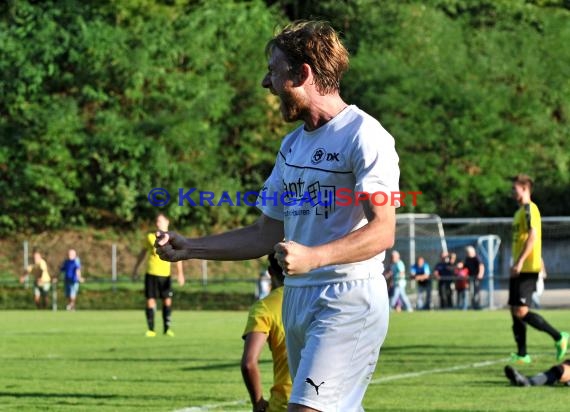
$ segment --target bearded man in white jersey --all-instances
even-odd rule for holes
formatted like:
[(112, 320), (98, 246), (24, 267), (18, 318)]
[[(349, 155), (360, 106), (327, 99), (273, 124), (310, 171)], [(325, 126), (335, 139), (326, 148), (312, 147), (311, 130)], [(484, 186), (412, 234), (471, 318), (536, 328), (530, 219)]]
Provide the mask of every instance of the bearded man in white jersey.
[(392, 193), (398, 192), (399, 169), (394, 140), (379, 122), (353, 105), (347, 105), (340, 96), (340, 81), (348, 66), (348, 54), (334, 30), (326, 22), (304, 21), (290, 24), (268, 42), (266, 49), (269, 65), (261, 85), (279, 98), (281, 115), (288, 122), (303, 121), (302, 125), (284, 138), (273, 170), (263, 187), (257, 202), (262, 214), (253, 225), (218, 235), (190, 239), (173, 232), (161, 234), (156, 244), (158, 254), (165, 260), (176, 261), (185, 259), (240, 260), (258, 258), (274, 251), (286, 274), (283, 307), (283, 320), (286, 332), (286, 344), (293, 386), (288, 408), (289, 412), (328, 411), (362, 412), (362, 400), (374, 370), (388, 328), (389, 302), (382, 267), (385, 250), (393, 246), (395, 233), (395, 203)]

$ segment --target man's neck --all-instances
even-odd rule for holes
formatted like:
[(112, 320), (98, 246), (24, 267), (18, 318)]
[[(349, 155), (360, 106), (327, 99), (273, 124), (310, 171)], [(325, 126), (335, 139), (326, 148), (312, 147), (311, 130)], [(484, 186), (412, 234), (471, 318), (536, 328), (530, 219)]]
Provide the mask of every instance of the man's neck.
[(325, 124), (335, 117), (340, 113), (348, 106), (337, 93), (333, 95), (330, 95), (313, 97), (311, 101), (312, 103), (311, 107), (307, 110), (306, 116), (304, 116), (305, 130), (312, 131), (317, 129)]
[(527, 205), (531, 203), (531, 198), (529, 197), (531, 196), (522, 198), (520, 202), (519, 201), (520, 206), (522, 206)]

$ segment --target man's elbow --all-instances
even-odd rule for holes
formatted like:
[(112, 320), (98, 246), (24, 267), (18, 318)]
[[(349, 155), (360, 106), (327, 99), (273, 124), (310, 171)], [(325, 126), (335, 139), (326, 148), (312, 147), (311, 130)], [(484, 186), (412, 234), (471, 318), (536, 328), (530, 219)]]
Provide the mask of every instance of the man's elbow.
[(257, 360), (249, 356), (245, 356), (242, 358), (241, 365), (241, 369), (243, 373), (247, 373), (257, 368)]
[(381, 253), (393, 247), (395, 243), (395, 234), (392, 230), (388, 233), (380, 231), (380, 234), (377, 238), (375, 249), (376, 254)]

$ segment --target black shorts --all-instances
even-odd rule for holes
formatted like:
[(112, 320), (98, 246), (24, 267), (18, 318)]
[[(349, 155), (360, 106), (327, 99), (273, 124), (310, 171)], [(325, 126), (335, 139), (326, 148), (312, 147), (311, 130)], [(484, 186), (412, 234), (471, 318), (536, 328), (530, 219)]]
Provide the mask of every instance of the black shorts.
[(145, 276), (145, 297), (148, 299), (152, 298), (156, 299), (159, 298), (163, 299), (168, 298), (173, 296), (172, 287), (171, 276), (159, 276), (146, 273)]
[(529, 306), (532, 300), (532, 295), (536, 290), (536, 285), (538, 278), (538, 273), (534, 272), (533, 273), (521, 272), (518, 277), (511, 277), (509, 284), (509, 297), (508, 304), (511, 306)]

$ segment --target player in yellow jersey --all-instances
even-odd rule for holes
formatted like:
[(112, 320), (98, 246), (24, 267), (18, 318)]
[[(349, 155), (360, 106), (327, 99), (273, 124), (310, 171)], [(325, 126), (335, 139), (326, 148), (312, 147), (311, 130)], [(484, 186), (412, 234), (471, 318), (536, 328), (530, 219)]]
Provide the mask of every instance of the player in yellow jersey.
[[(271, 276), (272, 290), (268, 296), (258, 301), (251, 307), (246, 327), (243, 334), (244, 346), (241, 364), (242, 375), (250, 396), (254, 412), (264, 412), (287, 411), (287, 405), (291, 390), (292, 384), (287, 362), (287, 355), (285, 341), (285, 334), (282, 319), (283, 286), (284, 276), (280, 267), (272, 253), (269, 257), (269, 266), (268, 271)], [(269, 345), (273, 360), (273, 385), (270, 391), (270, 397), (268, 401), (264, 399), (261, 383), (261, 377), (258, 365), (258, 361), (266, 341)]]
[(28, 266), (24, 275), (20, 278), (20, 282), (24, 282), (27, 276), (32, 275), (34, 282), (34, 301), (38, 309), (44, 308), (48, 308), (49, 291), (50, 291), (52, 279), (48, 271), (47, 264), (43, 258), (40, 251), (34, 249), (33, 256), (34, 263)]
[(534, 328), (549, 334), (555, 340), (556, 354), (557, 361), (561, 361), (567, 350), (569, 334), (565, 332), (560, 332), (554, 328), (541, 316), (537, 313), (529, 311), (529, 307), (541, 267), (541, 218), (537, 205), (531, 201), (531, 195), (533, 183), (532, 179), (525, 175), (519, 174), (512, 179), (512, 186), (513, 196), (520, 206), (514, 216), (513, 225), (513, 237), (512, 252), (513, 264), (511, 268), (509, 287), (509, 302), (513, 323), (512, 328), (518, 351), (512, 354), (513, 362), (523, 364), (532, 362), (527, 352), (526, 343), (526, 325), (528, 324)]
[[(171, 322), (172, 302), (171, 263), (163, 260), (157, 255), (154, 245), (156, 238), (155, 232), (151, 232), (146, 235), (143, 244), (143, 248), (139, 254), (133, 272), (133, 278), (137, 277), (138, 268), (148, 253), (147, 271), (145, 277), (146, 316), (148, 328), (146, 335), (148, 337), (153, 337), (157, 335), (154, 329), (154, 320), (156, 309), (156, 301), (159, 297), (163, 301), (162, 312), (164, 331), (165, 335), (173, 337), (174, 333), (170, 328)], [(156, 226), (158, 230), (163, 231), (168, 230), (169, 222), (168, 218), (163, 214), (159, 214), (156, 219)], [(181, 286), (185, 284), (185, 279), (182, 267), (182, 263), (180, 261), (176, 263), (178, 282)]]

